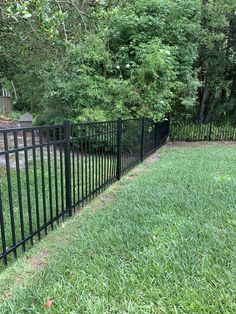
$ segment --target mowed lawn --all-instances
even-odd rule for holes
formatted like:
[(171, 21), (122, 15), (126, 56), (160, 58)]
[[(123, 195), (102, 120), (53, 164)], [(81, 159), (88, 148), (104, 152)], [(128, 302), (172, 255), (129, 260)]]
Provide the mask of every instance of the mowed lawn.
[[(95, 313), (213, 313), (236, 313), (236, 249), (236, 146), (214, 144), (192, 147), (164, 147), (158, 153), (162, 157), (153, 163), (141, 166), (122, 180), (119, 184), (112, 187), (80, 214), (69, 220), (32, 249), (29, 253), (0, 274), (0, 313), (58, 313), (62, 314)], [(100, 206), (103, 200), (104, 206)]]

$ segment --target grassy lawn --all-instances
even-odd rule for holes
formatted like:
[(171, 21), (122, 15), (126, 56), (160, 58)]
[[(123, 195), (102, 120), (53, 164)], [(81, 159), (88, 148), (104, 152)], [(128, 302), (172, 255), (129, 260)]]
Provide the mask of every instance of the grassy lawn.
[[(38, 151), (36, 163), (37, 193), (35, 189), (35, 174), (33, 160), (29, 160), (28, 173), (29, 188), (27, 193), (26, 168), (22, 167), (19, 171), (21, 192), (21, 200), (23, 229), (21, 225), (21, 215), (18, 189), (17, 172), (15, 168), (10, 168), (11, 178), (12, 206), (13, 206), (16, 243), (21, 241), (22, 228), (25, 237), (30, 236), (30, 226), (29, 211), (31, 215), (32, 227), (32, 232), (37, 231), (38, 226), (42, 226), (59, 215), (65, 210), (66, 206), (64, 162), (64, 154), (60, 160), (57, 153), (57, 159), (55, 164), (55, 159), (51, 151), (51, 161), (50, 166), (44, 159), (43, 168), (41, 165), (39, 152)], [(83, 159), (75, 154), (74, 159), (71, 158), (72, 175), (71, 180), (72, 191), (71, 195), (72, 199), (72, 204), (76, 204), (80, 200), (89, 196), (92, 191), (96, 190), (96, 183), (101, 185), (111, 177), (115, 177), (115, 158), (103, 158), (100, 156), (83, 156)], [(8, 184), (6, 174), (6, 169), (2, 166), (0, 173), (1, 187), (0, 185), (5, 230), (6, 246), (11, 248), (12, 242), (11, 220), (8, 188)], [(0, 237), (0, 254), (3, 250), (2, 247), (1, 234)], [(31, 246), (29, 241), (26, 241), (26, 249)], [(9, 257), (9, 261), (14, 260), (12, 253)], [(22, 250), (21, 247), (16, 250), (19, 255)], [(53, 226), (49, 225), (47, 231), (51, 230)], [(37, 242), (37, 235), (35, 235), (33, 240)], [(44, 236), (44, 231), (41, 231), (41, 236)], [(0, 263), (0, 272), (3, 265)], [(28, 200), (28, 193), (30, 197), (30, 203)], [(37, 203), (35, 196), (37, 194)], [(38, 218), (37, 215), (37, 208), (38, 210)]]
[[(220, 145), (205, 145), (191, 148), (165, 147), (160, 151), (161, 159), (150, 165), (141, 166), (107, 191), (88, 206), (82, 214), (74, 216), (32, 249), (29, 253), (0, 274), (0, 313), (74, 313), (157, 313), (236, 313), (235, 283), (236, 267), (235, 233), (236, 229), (236, 147)], [(136, 177), (138, 170), (143, 173)], [(105, 206), (98, 206), (100, 201)]]

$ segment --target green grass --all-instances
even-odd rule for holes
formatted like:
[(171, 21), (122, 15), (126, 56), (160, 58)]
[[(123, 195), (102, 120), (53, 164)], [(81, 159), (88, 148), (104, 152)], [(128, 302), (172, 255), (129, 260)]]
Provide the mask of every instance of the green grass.
[[(0, 313), (74, 313), (203, 313), (235, 313), (235, 278), (236, 266), (235, 262), (236, 194), (236, 148), (219, 145), (206, 145), (201, 147), (187, 148), (163, 148), (161, 151), (162, 159), (149, 166), (139, 166), (146, 169), (139, 177), (132, 175), (121, 180), (121, 188), (116, 194), (112, 189), (101, 196), (106, 206), (95, 211), (96, 203), (92, 203), (84, 212), (68, 221), (31, 250), (27, 257), (21, 258), (13, 265), (0, 274)], [(49, 310), (44, 307), (48, 300), (54, 301)], [(114, 195), (118, 197), (111, 203), (106, 201)]]
[[(37, 188), (39, 219), (39, 223), (40, 227), (44, 225), (44, 208), (46, 213), (45, 222), (50, 222), (50, 206), (52, 211), (52, 217), (56, 219), (57, 213), (61, 213), (65, 210), (66, 202), (64, 159), (62, 164), (63, 174), (61, 177), (60, 162), (58, 155), (56, 165), (52, 153), (51, 156), (50, 173), (48, 169), (48, 163), (44, 161), (43, 168), (43, 173), (42, 171), (39, 153), (38, 151), (36, 164), (37, 174)], [(115, 172), (115, 159), (102, 158), (98, 156), (83, 157), (83, 164), (79, 156), (79, 163), (76, 155), (73, 162), (71, 159), (71, 168), (75, 175), (71, 177), (72, 193), (72, 204), (76, 204), (79, 198), (82, 199), (82, 193), (85, 197), (96, 188), (96, 173), (99, 174), (100, 186), (108, 179), (105, 175), (109, 174), (109, 179)], [(35, 174), (32, 160), (30, 160), (28, 170), (29, 185), (30, 203), (28, 203), (27, 195), (26, 170), (24, 166), (20, 169), (21, 198), (24, 226), (23, 230), (26, 237), (30, 235), (29, 213), (28, 204), (30, 204), (30, 208), (32, 219), (32, 228), (33, 232), (37, 231), (37, 210), (35, 194)], [(0, 170), (1, 188), (0, 186), (3, 211), (6, 246), (11, 248), (12, 242), (11, 221), (7, 178), (6, 174), (6, 170), (3, 166)], [(13, 206), (16, 243), (21, 242), (21, 227), (20, 210), (18, 193), (17, 170), (15, 168), (10, 169), (11, 179), (12, 205)], [(43, 192), (42, 177), (44, 174), (44, 182), (45, 206), (43, 202)], [(2, 241), (0, 236), (0, 253), (2, 253)], [(30, 246), (29, 241), (26, 241), (26, 249)], [(16, 252), (21, 253), (21, 248), (18, 248)], [(51, 190), (51, 196), (52, 200), (50, 205), (50, 188)], [(82, 179), (82, 163), (83, 165), (83, 182)], [(49, 179), (49, 173), (51, 177), (51, 185)], [(57, 185), (54, 178), (57, 177)], [(63, 182), (63, 190), (60, 183)], [(33, 238), (37, 241), (37, 235)], [(48, 226), (49, 231), (52, 226)], [(12, 254), (9, 255), (11, 261)], [(42, 235), (45, 233), (42, 230)], [(85, 179), (87, 177), (87, 183)]]

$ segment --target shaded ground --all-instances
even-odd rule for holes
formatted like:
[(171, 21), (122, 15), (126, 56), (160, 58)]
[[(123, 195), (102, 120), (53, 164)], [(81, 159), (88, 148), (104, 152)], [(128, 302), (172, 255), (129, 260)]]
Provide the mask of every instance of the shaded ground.
[(2, 129), (17, 128), (18, 126), (16, 122), (11, 120), (12, 119), (3, 118), (5, 119), (1, 118), (0, 119), (0, 130)]
[(200, 141), (192, 142), (180, 141), (177, 141), (173, 142), (168, 142), (166, 145), (166, 147), (201, 147), (221, 145), (226, 146), (232, 146), (232, 147), (236, 146), (236, 141), (216, 141), (208, 142)]

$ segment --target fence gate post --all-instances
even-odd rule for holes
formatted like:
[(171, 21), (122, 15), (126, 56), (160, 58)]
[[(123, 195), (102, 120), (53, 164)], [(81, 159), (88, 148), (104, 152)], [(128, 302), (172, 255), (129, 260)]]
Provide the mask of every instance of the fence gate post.
[(121, 176), (121, 153), (122, 131), (122, 120), (119, 118), (117, 122), (117, 173), (116, 171), (117, 180), (120, 180)]
[(69, 216), (72, 216), (72, 212), (71, 195), (71, 168), (70, 149), (70, 122), (69, 120), (65, 120), (64, 123), (64, 128), (65, 148), (65, 179), (66, 199), (66, 208), (69, 214)]
[(145, 120), (143, 117), (141, 120), (141, 162), (143, 162), (144, 158), (144, 138), (145, 124)]

